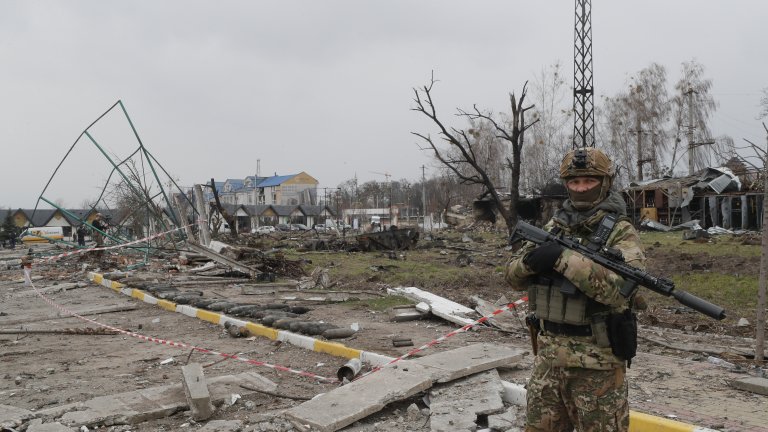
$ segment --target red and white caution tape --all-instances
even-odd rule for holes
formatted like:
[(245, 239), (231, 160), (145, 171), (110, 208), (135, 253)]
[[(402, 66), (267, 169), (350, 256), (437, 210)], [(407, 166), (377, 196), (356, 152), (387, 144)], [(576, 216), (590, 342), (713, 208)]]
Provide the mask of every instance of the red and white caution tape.
[(328, 378), (310, 372), (298, 370), (284, 366), (272, 364), (247, 358), (234, 354), (229, 354), (216, 351), (180, 342), (151, 337), (118, 328), (98, 322), (80, 315), (52, 301), (39, 291), (32, 282), (29, 275), (26, 271), (24, 274), (25, 282), (33, 287), (38, 296), (39, 296), (50, 305), (72, 316), (100, 327), (104, 328), (136, 338), (154, 343), (176, 347), (184, 349), (190, 349), (202, 353), (240, 361), (256, 366), (270, 368), (278, 371), (291, 373), (325, 382), (332, 383), (338, 382), (338, 378)]
[(475, 321), (460, 328), (452, 331), (419, 347), (412, 350), (403, 355), (392, 360), (385, 364), (376, 367), (370, 371), (355, 378), (357, 380), (378, 371), (387, 366), (409, 357), (417, 353), (425, 350), (457, 334), (464, 332), (477, 325), (485, 322), (489, 319), (507, 310), (516, 308), (527, 301), (528, 297), (526, 296), (512, 303), (506, 305), (486, 316), (481, 317)]

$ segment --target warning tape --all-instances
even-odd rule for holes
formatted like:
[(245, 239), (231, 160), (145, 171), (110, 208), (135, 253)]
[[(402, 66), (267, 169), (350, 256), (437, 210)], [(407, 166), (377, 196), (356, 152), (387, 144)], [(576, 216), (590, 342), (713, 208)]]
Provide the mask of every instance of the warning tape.
[(458, 329), (452, 331), (419, 347), (412, 350), (403, 355), (393, 359), (384, 365), (377, 366), (370, 371), (355, 378), (357, 380), (378, 371), (387, 366), (409, 357), (417, 353), (425, 350), (457, 334), (464, 332), (477, 325), (485, 322), (491, 318), (503, 312), (511, 309), (515, 309), (520, 305), (528, 301), (528, 297), (526, 296), (514, 302), (506, 305), (505, 305), (488, 315), (482, 317)]
[(240, 361), (256, 366), (270, 368), (278, 371), (291, 373), (325, 382), (332, 383), (338, 382), (338, 378), (328, 378), (309, 372), (246, 358), (235, 354), (229, 354), (216, 351), (181, 342), (177, 342), (143, 335), (115, 327), (87, 318), (72, 311), (46, 297), (33, 283), (28, 273), (24, 272), (25, 282), (30, 285), (41, 298), (51, 306), (77, 318), (103, 328), (146, 341), (186, 349), (190, 349), (202, 353)]
[[(241, 361), (258, 366), (268, 367), (273, 369), (297, 374), (328, 382), (338, 382), (338, 379), (323, 377), (309, 372), (301, 371), (282, 366), (267, 363), (240, 357), (236, 355), (221, 353), (187, 344), (149, 337), (103, 324), (81, 316), (64, 308), (45, 297), (31, 282), (29, 274), (25, 271), (25, 278), (30, 285), (32, 285), (38, 295), (51, 305), (62, 310), (71, 315), (99, 326), (140, 339), (167, 345), (190, 349), (204, 353), (216, 355)], [(485, 322), (489, 319), (509, 309), (514, 308), (527, 301), (527, 296), (500, 308), (492, 313), (462, 327), (446, 334), (401, 356), (379, 365), (365, 374), (358, 376), (355, 380), (362, 378), (378, 371), (387, 366), (395, 363), (438, 344), (447, 339)], [(82, 249), (48, 257), (40, 262), (47, 262), (88, 251), (117, 249), (136, 244), (186, 228), (194, 224), (184, 226), (180, 227), (127, 243), (101, 248)], [(368, 354), (372, 357), (382, 357), (371, 353), (366, 353), (355, 350), (346, 349), (345, 351), (356, 351), (357, 355)]]
[(63, 257), (80, 254), (85, 252), (118, 249), (150, 240), (160, 237), (179, 230), (185, 229), (195, 224), (191, 224), (176, 228), (140, 239), (126, 243), (105, 247), (97, 248), (89, 248), (79, 249), (62, 253), (57, 255), (54, 255), (41, 259), (33, 261), (39, 263), (45, 263), (63, 258)]

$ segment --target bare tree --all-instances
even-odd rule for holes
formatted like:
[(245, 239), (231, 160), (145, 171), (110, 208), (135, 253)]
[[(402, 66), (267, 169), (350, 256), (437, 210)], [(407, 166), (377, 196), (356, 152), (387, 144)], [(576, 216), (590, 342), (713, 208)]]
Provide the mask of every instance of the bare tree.
[[(701, 144), (711, 142), (719, 147), (728, 146), (728, 140), (720, 140), (720, 144), (710, 139), (711, 132), (708, 126), (708, 120), (717, 108), (718, 105), (711, 94), (712, 80), (704, 78), (704, 66), (693, 60), (689, 62), (683, 62), (681, 68), (681, 77), (675, 85), (675, 94), (670, 100), (671, 109), (673, 142), (671, 160), (669, 171), (673, 171), (684, 155), (688, 158), (692, 156), (688, 148), (689, 143), (684, 139), (686, 135), (696, 143)], [(710, 151), (703, 147), (693, 153), (694, 158), (693, 163), (694, 171), (704, 168), (712, 163), (709, 159)], [(723, 153), (723, 148), (711, 148), (715, 154)]]
[[(763, 122), (763, 126), (766, 132), (766, 149), (748, 140), (744, 139), (749, 145), (751, 149), (757, 155), (758, 163), (752, 163), (749, 158), (743, 157), (740, 159), (745, 163), (762, 172), (763, 180), (763, 210), (761, 249), (761, 259), (758, 288), (758, 299), (756, 307), (756, 334), (755, 359), (758, 364), (762, 363), (764, 359), (765, 336), (766, 314), (766, 294), (768, 282), (768, 126)], [(768, 108), (768, 102), (767, 100), (763, 107)], [(765, 117), (768, 112), (760, 115)], [(758, 164), (762, 164), (761, 168)]]
[(596, 129), (601, 142), (603, 142), (603, 149), (611, 158), (617, 168), (617, 173), (613, 182), (620, 188), (628, 184), (633, 179), (637, 158), (635, 148), (630, 141), (634, 140), (629, 133), (628, 120), (629, 122), (628, 103), (624, 100), (627, 96), (621, 93), (613, 97), (605, 97), (602, 105), (596, 108), (597, 124), (601, 126)]
[(568, 84), (563, 77), (560, 63), (555, 63), (542, 70), (533, 83), (531, 94), (536, 107), (532, 114), (534, 118), (540, 120), (530, 130), (531, 145), (525, 148), (523, 155), (526, 162), (521, 175), (525, 182), (522, 186), (529, 191), (540, 191), (549, 183), (559, 175), (559, 163), (563, 155), (572, 149), (572, 126), (573, 102), (570, 96)]
[(106, 191), (106, 195), (102, 197), (101, 202), (95, 202), (91, 208), (103, 203), (105, 207), (115, 209), (122, 228), (127, 228), (132, 234), (140, 237), (147, 234), (164, 225), (162, 208), (153, 200), (153, 184), (143, 181), (141, 170), (135, 159), (128, 159), (122, 166), (122, 177)]
[(758, 118), (764, 118), (768, 117), (768, 87), (767, 87), (762, 90), (763, 94), (761, 98), (760, 107), (761, 105), (761, 110), (759, 115)]
[(432, 95), (432, 89), (436, 82), (433, 75), (429, 84), (419, 89), (414, 87), (414, 98), (415, 106), (412, 110), (419, 112), (427, 117), (438, 127), (440, 139), (448, 144), (448, 149), (441, 148), (430, 135), (411, 132), (429, 144), (437, 160), (464, 184), (480, 185), (484, 188), (482, 196), (490, 196), (507, 224), (510, 234), (517, 221), (516, 207), (519, 200), (519, 187), (522, 152), (525, 133), (537, 120), (530, 124), (525, 123), (525, 113), (534, 106), (524, 106), (527, 89), (527, 81), (518, 100), (514, 93), (510, 93), (511, 117), (507, 122), (495, 120), (491, 113), (482, 112), (475, 105), (471, 113), (459, 109), (457, 116), (473, 121), (485, 121), (492, 125), (498, 138), (508, 141), (511, 146), (512, 158), (506, 157), (507, 166), (511, 170), (510, 185), (510, 202), (508, 208), (503, 205), (502, 198), (491, 177), (482, 164), (479, 152), (477, 140), (470, 131), (447, 126), (439, 119)]
[[(757, 308), (756, 319), (756, 354), (755, 359), (758, 363), (762, 363), (764, 359), (765, 336), (766, 314), (766, 304), (767, 306), (766, 294), (768, 282), (768, 128), (764, 122), (762, 124), (766, 132), (766, 150), (762, 154), (764, 183), (762, 236), (761, 249), (761, 262), (759, 279)], [(768, 117), (768, 88), (763, 90), (763, 96), (761, 100), (761, 111), (758, 118), (763, 118)], [(757, 149), (759, 147), (751, 143), (752, 148)]]

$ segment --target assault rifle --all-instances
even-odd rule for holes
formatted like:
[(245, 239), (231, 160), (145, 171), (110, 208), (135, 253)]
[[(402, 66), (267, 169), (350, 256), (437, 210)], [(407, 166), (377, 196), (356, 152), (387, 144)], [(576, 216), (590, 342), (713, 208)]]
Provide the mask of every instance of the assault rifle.
[[(723, 308), (682, 290), (676, 289), (674, 283), (669, 279), (654, 276), (640, 269), (631, 266), (626, 263), (620, 251), (602, 246), (595, 247), (596, 244), (605, 244), (593, 240), (590, 245), (583, 245), (577, 241), (566, 237), (545, 231), (522, 221), (518, 221), (510, 238), (510, 245), (524, 239), (537, 245), (547, 242), (556, 242), (563, 247), (579, 253), (619, 275), (626, 281), (620, 292), (625, 297), (630, 296), (638, 284), (663, 295), (674, 297), (678, 302), (710, 317), (720, 320), (724, 319), (726, 315)], [(606, 240), (609, 233), (601, 232), (599, 228), (595, 236), (603, 235)]]

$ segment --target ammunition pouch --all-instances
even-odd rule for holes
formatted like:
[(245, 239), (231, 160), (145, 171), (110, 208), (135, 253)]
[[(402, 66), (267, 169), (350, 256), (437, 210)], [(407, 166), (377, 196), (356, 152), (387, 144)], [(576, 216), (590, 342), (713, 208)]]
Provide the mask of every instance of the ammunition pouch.
[(608, 307), (588, 297), (581, 292), (572, 284), (564, 278), (537, 276), (529, 286), (529, 295), (530, 307), (539, 319), (556, 323), (562, 323), (580, 326), (593, 324), (593, 316), (608, 312)]
[(613, 354), (627, 362), (627, 366), (630, 366), (632, 358), (635, 357), (637, 350), (637, 322), (636, 315), (633, 311), (628, 309), (622, 313), (616, 314), (610, 314), (607, 319), (608, 336)]

